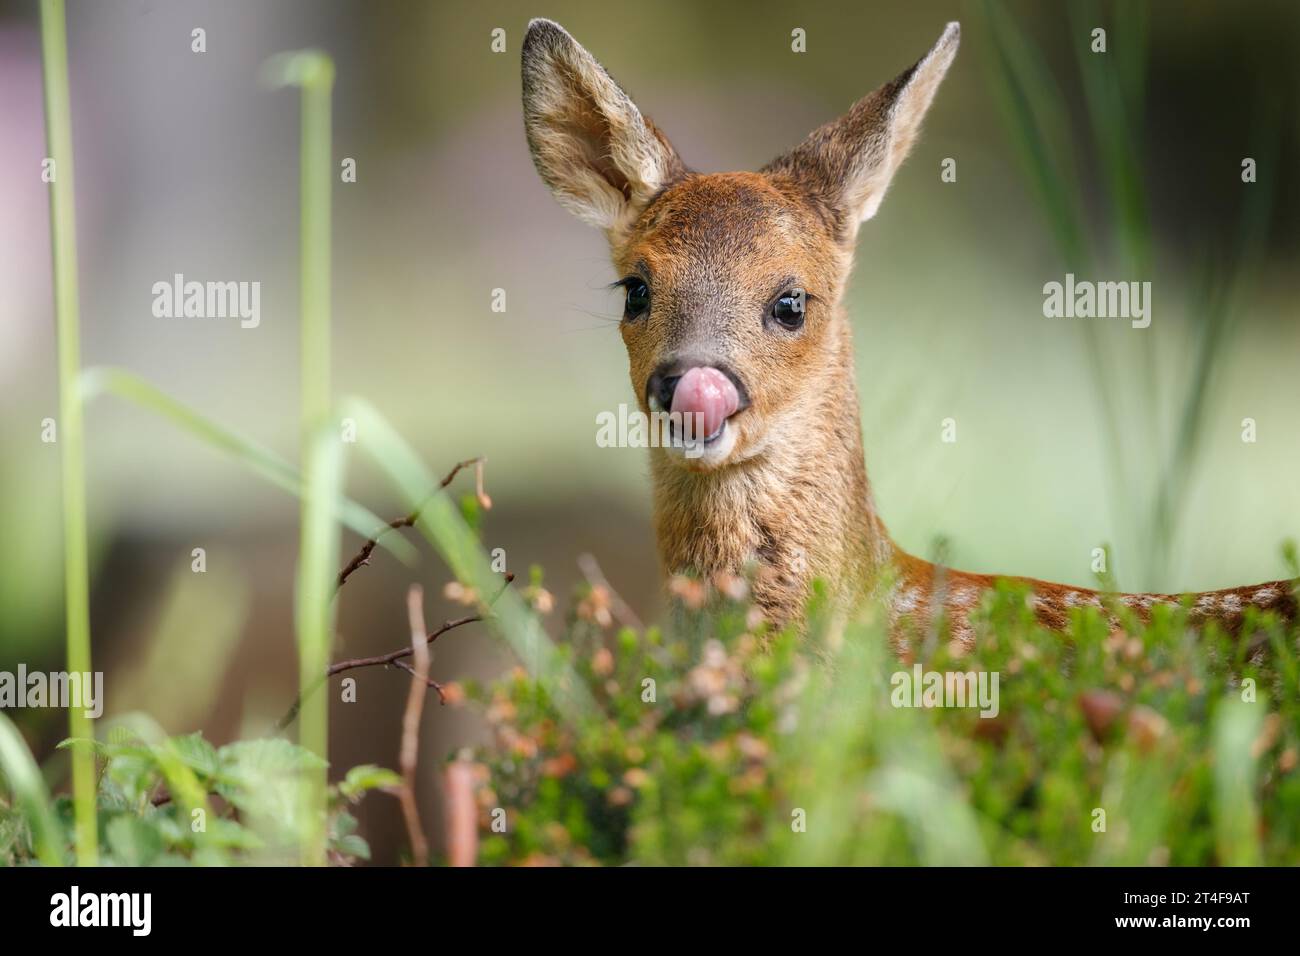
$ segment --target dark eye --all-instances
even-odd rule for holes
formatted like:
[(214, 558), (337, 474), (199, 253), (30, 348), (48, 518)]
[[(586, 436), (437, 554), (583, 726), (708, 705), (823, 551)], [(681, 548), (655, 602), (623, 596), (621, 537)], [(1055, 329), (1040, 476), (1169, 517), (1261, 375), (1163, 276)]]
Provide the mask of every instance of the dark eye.
[(646, 283), (638, 278), (629, 278), (623, 282), (626, 293), (624, 319), (632, 319), (638, 317), (648, 310), (650, 303), (650, 292)]
[(772, 309), (772, 318), (785, 329), (792, 330), (798, 330), (804, 324), (805, 316), (806, 294), (800, 290), (794, 290), (783, 294), (774, 302)]

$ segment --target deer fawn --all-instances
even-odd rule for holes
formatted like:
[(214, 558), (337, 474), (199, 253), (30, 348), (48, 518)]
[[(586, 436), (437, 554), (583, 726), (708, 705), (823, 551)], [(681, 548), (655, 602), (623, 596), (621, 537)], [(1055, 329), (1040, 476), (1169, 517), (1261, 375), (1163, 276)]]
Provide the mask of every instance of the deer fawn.
[[(689, 456), (678, 446), (651, 450), (657, 542), (664, 572), (736, 573), (757, 563), (754, 599), (774, 623), (799, 622), (813, 579), (823, 579), (839, 606), (853, 606), (885, 571), (893, 581), (888, 599), (895, 635), (943, 614), (961, 646), (974, 640), (969, 615), (996, 577), (945, 569), (906, 553), (892, 541), (874, 505), (864, 463), (850, 326), (839, 303), (849, 275), (857, 227), (876, 213), (892, 177), (918, 137), (922, 120), (958, 49), (959, 25), (951, 22), (926, 56), (757, 173), (696, 174), (687, 168), (667, 139), (591, 55), (557, 24), (539, 19), (530, 23), (522, 51), (524, 115), (528, 142), (539, 173), (562, 205), (606, 234), (626, 298), (621, 333), (628, 352), (632, 384), (643, 413), (669, 411), (698, 416), (708, 439)], [(1192, 620), (1237, 628), (1247, 604), (1295, 620), (1297, 605), (1291, 582), (1282, 582), (1190, 595)], [(1099, 592), (1028, 579), (1035, 615), (1047, 627), (1062, 629), (1072, 606), (1103, 606)], [(1178, 602), (1172, 594), (1117, 595), (1143, 621), (1153, 604)]]

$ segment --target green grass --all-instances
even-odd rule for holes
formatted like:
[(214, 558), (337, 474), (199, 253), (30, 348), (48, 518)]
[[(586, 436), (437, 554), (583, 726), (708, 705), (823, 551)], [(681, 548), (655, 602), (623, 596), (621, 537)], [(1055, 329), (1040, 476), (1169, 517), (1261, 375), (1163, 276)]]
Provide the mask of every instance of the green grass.
[(342, 447), (337, 423), (333, 421), (330, 387), (330, 346), (331, 100), (334, 77), (333, 62), (321, 52), (306, 51), (278, 56), (267, 67), (273, 80), (302, 87), (300, 166), (300, 424), (303, 483), (300, 525), (300, 550), (296, 591), (296, 618), (302, 707), (299, 716), (301, 744), (322, 759), (319, 769), (313, 773), (314, 785), (306, 789), (305, 817), (316, 822), (304, 841), (302, 861), (319, 866), (326, 861), (325, 796), (325, 762), (328, 752), (328, 699), (322, 694), (308, 694), (328, 665), (333, 625), (334, 576), (338, 565), (339, 537), (334, 515), (342, 494)]
[[(374, 537), (387, 524), (343, 495), (344, 445), (330, 387), (331, 60), (315, 50), (285, 54), (268, 61), (266, 74), (271, 83), (302, 88), (301, 196), (301, 472), (279, 456), (200, 413), (125, 369), (80, 369), (69, 105), (64, 9), (60, 0), (43, 0), (42, 17), (49, 136), (57, 174), (51, 192), (63, 455), (68, 651), (69, 669), (90, 670), (83, 404), (100, 395), (113, 395), (157, 415), (301, 500), (300, 550), (295, 599), (300, 698), (300, 747), (292, 753), (292, 786), (260, 786), (234, 806), (237, 817), (217, 818), (230, 843), (183, 830), (187, 813), (209, 815), (208, 793), (228, 797), (209, 745), (193, 736), (170, 739), (146, 717), (135, 714), (128, 727), (98, 733), (79, 707), (69, 711), (74, 798), (51, 801), (22, 737), (6, 721), (0, 731), (0, 861), (58, 863), (72, 833), (77, 863), (95, 865), (101, 836), (110, 844), (109, 862), (244, 862), (239, 852), (271, 845), (275, 860), (285, 845), (296, 848), (295, 860), (312, 866), (360, 855), (364, 846), (336, 805), (352, 778), (328, 787), (328, 699), (318, 690), (332, 643), (340, 522), (365, 537)], [(394, 480), (409, 507), (421, 506), (418, 528), (464, 582), (486, 599), (502, 585), (464, 517), (396, 431), (365, 401), (347, 398), (338, 408), (356, 420), (361, 445)], [(585, 715), (590, 698), (517, 594), (505, 593), (493, 604), (492, 625), (550, 687), (564, 714)], [(275, 822), (272, 842), (243, 837), (243, 818)], [(408, 562), (414, 553), (410, 544), (389, 534), (379, 544)], [(287, 742), (272, 740), (252, 743), (279, 753)], [(162, 791), (168, 796), (161, 811), (151, 800)], [(70, 808), (76, 826), (60, 830)], [(353, 797), (367, 789), (353, 782)]]
[[(0, 713), (0, 770), (9, 788), (9, 803), (0, 803), (0, 844), (16, 845), (24, 834), (23, 851), (47, 867), (62, 865), (64, 836), (60, 831), (54, 816), (45, 782), (21, 736), (8, 717)], [(0, 862), (18, 855), (0, 851)]]
[[(1143, 150), (1146, 64), (1149, 12), (1146, 2), (1118, 3), (1104, 12), (1093, 0), (1072, 0), (1064, 24), (1074, 56), (1074, 77), (1057, 77), (1020, 23), (1000, 2), (985, 0), (977, 6), (986, 32), (991, 84), (1032, 196), (1038, 204), (1063, 272), (1159, 284), (1164, 302), (1161, 321), (1188, 327), (1196, 356), (1189, 370), (1161, 365), (1155, 329), (1111, 331), (1093, 321), (1078, 324), (1102, 423), (1119, 550), (1141, 577), (1124, 583), (1132, 590), (1178, 590), (1169, 575), (1191, 477), (1195, 473), (1218, 378), (1229, 352), (1237, 314), (1247, 309), (1261, 245), (1267, 235), (1273, 195), (1270, 182), (1261, 181), (1243, 192), (1238, 231), (1221, 248), (1207, 244), (1199, 260), (1165, 276), (1154, 261), (1155, 229), (1148, 203)], [(1249, 149), (1266, 166), (1276, 154), (1276, 125), (1262, 115)], [(1071, 78), (1082, 87), (1087, 115), (1075, 127), (1061, 84)], [(1095, 25), (1107, 28), (1108, 52), (1092, 53), (1090, 33)], [(1095, 177), (1101, 202), (1088, 209), (1080, 184)], [(1198, 287), (1186, 288), (1171, 280), (1178, 274), (1201, 276)]]
[[(296, 497), (302, 494), (301, 478), (295, 467), (273, 451), (235, 432), (166, 393), (134, 373), (118, 368), (92, 367), (81, 374), (81, 397), (87, 404), (102, 396), (110, 396), (130, 403), (167, 421), (205, 445), (228, 457), (271, 485)], [(343, 499), (338, 504), (337, 520), (350, 530), (364, 538), (370, 538), (386, 526), (387, 522), (354, 501)], [(405, 564), (412, 564), (417, 553), (413, 546), (399, 536), (387, 535), (378, 539), (377, 546), (391, 553)]]
[[(79, 392), (80, 344), (73, 157), (64, 0), (41, 0), (42, 57), (48, 147), (55, 164), (55, 179), (50, 185), (52, 247), (58, 355), (59, 407), (59, 440), (62, 451), (65, 610), (67, 668), (73, 672), (91, 672), (86, 485), (83, 409)], [(75, 753), (72, 767), (77, 826), (77, 861), (82, 866), (94, 865), (97, 857), (97, 832), (95, 824), (93, 763), (85, 753)], [(74, 736), (90, 736), (92, 723), (79, 706), (68, 709), (70, 733)]]

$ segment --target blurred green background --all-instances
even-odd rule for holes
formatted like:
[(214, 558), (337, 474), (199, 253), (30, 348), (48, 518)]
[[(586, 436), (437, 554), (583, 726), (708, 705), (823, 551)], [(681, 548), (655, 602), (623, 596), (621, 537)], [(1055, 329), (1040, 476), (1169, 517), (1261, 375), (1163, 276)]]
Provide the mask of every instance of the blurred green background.
[[(916, 60), (952, 18), (963, 21), (963, 48), (931, 111), (925, 135), (862, 236), (847, 305), (854, 326), (868, 468), (885, 521), (904, 548), (928, 555), (941, 537), (955, 566), (1090, 584), (1092, 549), (1107, 543), (1124, 590), (1203, 590), (1284, 576), (1281, 541), (1300, 535), (1300, 187), (1300, 9), (1290, 2), (1151, 3), (1142, 40), (1142, 101), (1127, 118), (1149, 223), (1150, 266), (1134, 274), (1116, 234), (1077, 52), (1092, 25), (1107, 27), (1111, 57), (1138, 46), (1109, 6), (1050, 3), (481, 3), (71, 0), (68, 15), (77, 175), (84, 364), (126, 366), (241, 433), (297, 459), (297, 99), (259, 84), (258, 67), (274, 52), (318, 45), (336, 58), (335, 157), (356, 159), (357, 182), (336, 185), (334, 231), (335, 391), (370, 397), (440, 473), (464, 457), (487, 456), (486, 546), (505, 548), (512, 571), (540, 563), (562, 603), (580, 577), (575, 558), (588, 551), (643, 619), (660, 608), (645, 451), (596, 447), (595, 415), (632, 399), (603, 239), (559, 209), (536, 176), (524, 144), (519, 103), (519, 43), (530, 16), (553, 17), (590, 48), (699, 171), (758, 167)], [(88, 410), (94, 660), (106, 673), (108, 713), (147, 710), (173, 733), (202, 728), (215, 741), (265, 729), (293, 696), (292, 598), (297, 504), (141, 410), (102, 398)], [(58, 414), (36, 3), (0, 0), (0, 670), (62, 666), (58, 446), (41, 443), (41, 420)], [(1084, 278), (1152, 281), (1153, 324), (1140, 332), (1121, 320), (1044, 319), (1041, 286), (1066, 272), (1007, 115), (990, 17), (1014, 23), (1056, 87), (1059, 143), (1100, 263)], [(339, 653), (376, 653), (405, 643), (404, 585), (417, 578), (435, 593), (447, 576), (431, 557), (411, 570), (382, 554), (343, 589)], [(363, 670), (358, 703), (333, 705), (334, 765), (395, 764), (404, 677)], [(190, 279), (262, 282), (262, 323), (153, 317), (151, 285), (180, 271)], [(441, 680), (493, 673), (506, 661), (484, 631), (463, 630), (438, 643), (432, 673)], [(477, 732), (464, 713), (434, 708), (426, 714), (425, 752), (432, 760)], [(401, 510), (383, 479), (359, 465), (349, 493), (381, 515)], [(14, 713), (40, 756), (65, 733), (61, 712)], [(1204, 322), (1207, 277), (1237, 277), (1211, 336)], [(365, 819), (381, 859), (401, 825), (388, 805)], [(1240, 253), (1251, 190), (1266, 190), (1261, 221)], [(1259, 184), (1240, 182), (1245, 156), (1259, 159)], [(207, 549), (207, 573), (190, 572), (194, 547)], [(207, 30), (207, 53), (190, 52), (193, 28)], [(940, 182), (940, 162), (957, 159), (957, 182)], [(790, 52), (793, 28), (807, 31), (807, 53)], [(957, 443), (940, 442), (943, 419), (957, 420)], [(1244, 417), (1258, 422), (1258, 442), (1240, 440)], [(492, 29), (506, 30), (507, 53), (490, 51)], [(496, 288), (506, 290), (506, 312), (490, 309)]]

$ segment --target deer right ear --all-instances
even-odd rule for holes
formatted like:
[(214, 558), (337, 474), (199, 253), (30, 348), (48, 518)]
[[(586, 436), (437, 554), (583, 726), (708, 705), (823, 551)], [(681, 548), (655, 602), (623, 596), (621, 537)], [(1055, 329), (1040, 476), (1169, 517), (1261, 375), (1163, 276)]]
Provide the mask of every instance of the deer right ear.
[(841, 223), (843, 236), (852, 239), (860, 223), (875, 215), (892, 178), (919, 136), (921, 122), (957, 52), (960, 38), (959, 24), (950, 22), (932, 49), (910, 68), (856, 103), (845, 115), (812, 132), (802, 144), (765, 167), (763, 171), (789, 175), (832, 209)]
[(534, 19), (529, 25), (522, 47), (523, 103), (527, 139), (537, 169), (558, 200), (581, 219), (612, 234), (626, 228), (640, 208), (663, 187), (687, 172), (670, 143), (641, 112), (598, 62), (559, 25), (549, 20)]

